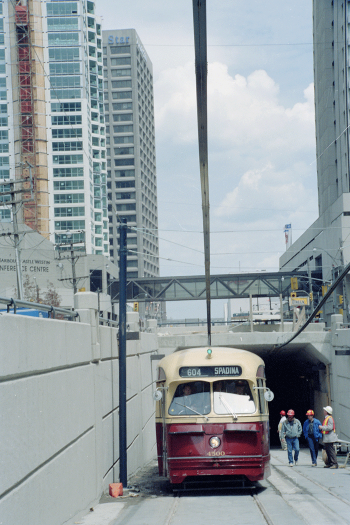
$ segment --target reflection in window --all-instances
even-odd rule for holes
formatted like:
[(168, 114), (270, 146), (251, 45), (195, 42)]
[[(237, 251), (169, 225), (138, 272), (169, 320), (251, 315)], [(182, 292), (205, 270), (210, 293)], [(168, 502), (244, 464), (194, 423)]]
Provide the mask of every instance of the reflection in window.
[(221, 415), (238, 414), (251, 414), (255, 412), (255, 405), (248, 382), (245, 380), (223, 380), (214, 382), (213, 386), (214, 412)]
[(207, 414), (211, 411), (210, 402), (210, 383), (202, 381), (196, 381), (198, 382), (183, 383), (178, 386), (175, 392), (174, 397), (169, 408), (169, 415), (200, 415)]

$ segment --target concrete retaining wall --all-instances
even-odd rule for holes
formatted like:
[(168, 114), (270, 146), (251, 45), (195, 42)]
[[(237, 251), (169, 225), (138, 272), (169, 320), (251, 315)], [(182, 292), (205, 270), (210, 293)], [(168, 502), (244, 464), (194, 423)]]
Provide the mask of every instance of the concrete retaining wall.
[[(110, 483), (119, 480), (118, 405), (118, 346), (116, 329), (97, 326), (97, 299), (94, 294), (79, 294), (76, 305), (84, 322), (70, 322), (27, 317), (19, 315), (0, 314), (0, 524), (15, 525), (22, 523), (29, 525), (58, 525), (73, 523), (97, 502)], [(127, 414), (128, 472), (129, 476), (155, 457), (154, 405), (152, 397), (152, 384), (155, 377), (156, 362), (150, 356), (158, 351), (156, 334), (141, 332), (139, 340), (127, 341)]]

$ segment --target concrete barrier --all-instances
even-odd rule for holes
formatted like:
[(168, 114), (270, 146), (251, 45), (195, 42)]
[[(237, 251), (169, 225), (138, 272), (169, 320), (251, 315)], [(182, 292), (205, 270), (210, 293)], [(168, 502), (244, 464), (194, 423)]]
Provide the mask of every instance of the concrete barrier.
[[(4, 313), (0, 315), (0, 473), (0, 524), (57, 525), (73, 523), (98, 501), (103, 492), (108, 492), (109, 483), (119, 482), (118, 403), (118, 341), (116, 328), (98, 326), (96, 294), (81, 293), (76, 296), (76, 306), (81, 323), (28, 317)], [(134, 473), (155, 456), (154, 405), (152, 394), (156, 363), (150, 356), (158, 351), (156, 334), (140, 333), (139, 340), (127, 341), (127, 414), (128, 476)], [(133, 314), (132, 324), (136, 322)]]

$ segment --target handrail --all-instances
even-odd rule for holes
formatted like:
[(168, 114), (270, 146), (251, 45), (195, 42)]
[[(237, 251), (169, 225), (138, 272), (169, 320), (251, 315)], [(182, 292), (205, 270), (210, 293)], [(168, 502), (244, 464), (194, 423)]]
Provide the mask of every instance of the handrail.
[(0, 304), (6, 304), (8, 314), (13, 306), (13, 313), (17, 315), (17, 309), (22, 307), (24, 308), (33, 309), (41, 311), (49, 312), (55, 320), (57, 314), (60, 314), (72, 319), (73, 318), (77, 318), (80, 314), (77, 312), (49, 305), (27, 301), (11, 298), (0, 297)]

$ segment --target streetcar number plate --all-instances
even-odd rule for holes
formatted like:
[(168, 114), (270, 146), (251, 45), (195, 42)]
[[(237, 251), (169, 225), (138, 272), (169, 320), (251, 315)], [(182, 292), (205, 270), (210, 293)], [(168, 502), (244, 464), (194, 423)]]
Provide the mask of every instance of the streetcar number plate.
[(216, 377), (239, 376), (242, 374), (242, 368), (239, 366), (234, 366), (213, 366), (191, 367), (180, 367), (179, 372), (180, 377)]

